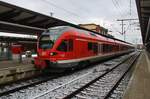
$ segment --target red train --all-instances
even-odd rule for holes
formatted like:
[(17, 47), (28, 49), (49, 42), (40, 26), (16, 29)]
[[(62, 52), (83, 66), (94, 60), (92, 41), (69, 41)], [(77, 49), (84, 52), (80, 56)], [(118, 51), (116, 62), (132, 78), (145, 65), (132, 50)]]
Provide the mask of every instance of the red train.
[(129, 44), (115, 39), (105, 37), (98, 34), (94, 33), (90, 31), (79, 29), (67, 26), (60, 26), (58, 27), (54, 27), (49, 29), (42, 34), (39, 38), (37, 48), (37, 52), (38, 54), (34, 62), (36, 67), (40, 69), (46, 69), (51, 68), (49, 69), (56, 68), (62, 69), (71, 68), (75, 68), (81, 66), (81, 65), (102, 60), (106, 58), (112, 57), (118, 55), (132, 51), (133, 49), (132, 45)]

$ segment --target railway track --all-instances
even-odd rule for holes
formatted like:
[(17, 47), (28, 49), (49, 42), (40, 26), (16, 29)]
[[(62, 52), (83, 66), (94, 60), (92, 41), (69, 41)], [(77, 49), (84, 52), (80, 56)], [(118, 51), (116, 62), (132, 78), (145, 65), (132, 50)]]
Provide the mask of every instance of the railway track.
[[(110, 98), (110, 97), (113, 93), (114, 91), (118, 86), (124, 77), (132, 67), (132, 66), (136, 60), (139, 55), (135, 55), (133, 56), (126, 61), (128, 66), (128, 68), (124, 71), (123, 72), (119, 77), (117, 74), (119, 69), (120, 72), (121, 68), (119, 68), (122, 64), (122, 63), (108, 71), (102, 75), (91, 81), (80, 88), (67, 95), (64, 97), (62, 98), (66, 99), (75, 98), (79, 99), (80, 98), (84, 99), (95, 98), (106, 99)], [(112, 77), (114, 77), (117, 79), (112, 79)], [(101, 95), (98, 93), (102, 93)]]
[[(100, 72), (96, 70), (94, 70), (76, 78), (76, 79), (69, 81), (68, 82), (49, 90), (42, 93), (40, 93), (33, 97), (29, 97), (30, 99), (45, 98), (49, 98), (53, 99), (57, 98), (62, 99), (60, 98), (68, 99), (72, 98), (77, 99), (81, 99), (79, 98), (85, 99), (89, 99), (96, 98), (96, 99), (100, 97), (100, 99), (102, 98), (106, 99), (107, 98), (112, 94), (113, 90), (117, 87), (119, 83), (122, 79), (128, 72), (130, 70), (131, 66), (135, 61), (139, 55), (139, 53), (137, 54), (134, 53), (134, 56), (133, 54), (131, 55), (127, 58), (113, 67), (114, 68), (104, 70), (103, 72)], [(102, 94), (99, 94), (100, 93)]]
[[(91, 70), (89, 67), (87, 70), (82, 69), (85, 71), (89, 71), (90, 72), (82, 73), (83, 71), (76, 71), (68, 75), (67, 73), (65, 77), (64, 74), (56, 75), (48, 77), (44, 77), (39, 80), (32, 81), (26, 81), (30, 83), (22, 84), (22, 85), (18, 87), (14, 87), (3, 90), (0, 90), (0, 96), (3, 98), (9, 98), (14, 99), (19, 98), (17, 99), (22, 99), (22, 97), (24, 97), (24, 99), (31, 99), (42, 97), (46, 95), (47, 94), (55, 92), (54, 95), (58, 94), (58, 96), (51, 95), (48, 97), (54, 98), (52, 97), (56, 98), (60, 96), (59, 95), (58, 93), (62, 93), (64, 95), (63, 96), (59, 98), (63, 98), (67, 96), (69, 95), (67, 94), (71, 93), (77, 89), (78, 89), (84, 85), (88, 84), (87, 83), (87, 82), (91, 82), (91, 79), (93, 80), (94, 79), (100, 75), (102, 75), (107, 72), (108, 72), (112, 69), (128, 60), (128, 58), (132, 55), (124, 55), (126, 56), (122, 56), (119, 58), (114, 59), (111, 61), (107, 61), (99, 64), (103, 65), (101, 64), (105, 65), (103, 66), (105, 67), (99, 65), (95, 68), (100, 67), (98, 71), (98, 69), (93, 69)], [(83, 78), (83, 82), (78, 82), (78, 84), (79, 86), (72, 88), (74, 89), (68, 92), (60, 90), (61, 89), (65, 86), (67, 89), (67, 86), (71, 86), (71, 84), (73, 84), (78, 81), (82, 80)], [(36, 87), (41, 87), (44, 82), (46, 84), (45, 88), (39, 88), (39, 90), (48, 89), (47, 91), (42, 91), (42, 93), (38, 92)], [(26, 98), (22, 95), (20, 94), (27, 94), (30, 96), (26, 96)], [(57, 86), (53, 85), (53, 83), (58, 83)], [(20, 97), (16, 97), (15, 92), (18, 96), (18, 93)], [(59, 80), (60, 78), (66, 82), (62, 82), (61, 80)], [(32, 91), (31, 90), (35, 90), (32, 94)], [(51, 80), (53, 79), (57, 80), (55, 81)], [(81, 74), (83, 75), (79, 76), (77, 76)], [(62, 91), (60, 92), (56, 90), (58, 90)], [(75, 75), (74, 77), (72, 75), (76, 74)], [(70, 76), (70, 77), (67, 78), (67, 76)], [(72, 80), (71, 76), (73, 77), (73, 79)], [(27, 93), (25, 92), (29, 92), (29, 94)], [(50, 84), (50, 86), (47, 85)], [(88, 76), (91, 76), (91, 78), (90, 77)], [(65, 78), (66, 80), (63, 79)], [(94, 66), (92, 67), (94, 68)], [(51, 83), (52, 81), (52, 85)], [(9, 87), (8, 85), (7, 87)], [(61, 92), (65, 92), (63, 93)], [(87, 80), (84, 80), (85, 79)], [(52, 86), (54, 87), (51, 87)], [(32, 95), (29, 95), (30, 94)]]
[[(48, 77), (48, 76), (40, 75), (39, 74), (40, 77), (35, 76), (37, 77), (33, 79), (32, 78), (26, 81), (22, 80), (24, 81), (19, 81), (18, 83), (14, 83), (14, 86), (13, 84), (11, 85), (6, 85), (7, 88), (4, 89), (3, 87), (3, 90), (0, 90), (0, 97), (5, 95), (9, 95), (8, 94), (16, 92), (20, 90), (26, 89), (26, 88), (34, 86), (48, 81), (54, 79), (55, 79), (62, 76), (62, 74), (58, 74), (60, 75), (52, 75)], [(43, 76), (45, 77), (43, 78), (42, 76)], [(19, 84), (18, 86), (16, 85)]]

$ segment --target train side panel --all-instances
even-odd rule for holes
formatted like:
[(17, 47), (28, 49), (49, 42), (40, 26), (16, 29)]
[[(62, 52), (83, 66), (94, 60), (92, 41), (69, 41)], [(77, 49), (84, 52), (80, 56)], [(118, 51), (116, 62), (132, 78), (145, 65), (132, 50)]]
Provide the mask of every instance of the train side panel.
[(131, 52), (129, 51), (130, 47), (129, 46), (121, 42), (106, 38), (98, 35), (98, 36), (92, 34), (91, 36), (90, 33), (83, 33), (75, 30), (73, 31), (69, 31), (62, 33), (62, 35), (55, 41), (54, 46), (50, 49), (40, 49), (38, 44), (38, 57), (35, 58), (35, 66), (40, 69), (59, 68), (59, 69), (66, 68), (73, 68), (75, 67), (82, 62), (88, 61), (89, 62), (93, 62), (116, 56), (124, 53)]

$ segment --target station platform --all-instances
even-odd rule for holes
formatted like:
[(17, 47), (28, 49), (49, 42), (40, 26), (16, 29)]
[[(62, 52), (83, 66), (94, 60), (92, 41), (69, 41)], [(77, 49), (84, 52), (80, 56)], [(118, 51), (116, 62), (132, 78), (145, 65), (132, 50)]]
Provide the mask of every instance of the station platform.
[(15, 59), (16, 60), (8, 60), (0, 61), (0, 69), (8, 68), (12, 67), (21, 66), (31, 65), (31, 63), (32, 59), (30, 58), (26, 59), (23, 59), (21, 63), (20, 64), (19, 60)]
[(32, 62), (33, 64), (34, 57), (36, 57), (35, 53), (34, 55), (33, 53), (32, 57), (27, 57), (24, 55), (22, 55), (22, 61), (20, 61), (20, 57), (17, 53), (16, 55), (12, 55), (12, 59), (10, 60), (0, 60), (0, 70), (5, 68), (9, 68), (19, 66), (26, 66), (33, 65)]
[(4, 61), (0, 61), (0, 85), (3, 84), (11, 82), (25, 78), (27, 78), (33, 75), (37, 74), (37, 71), (34, 66), (31, 62), (33, 59), (34, 58), (23, 58), (21, 63), (19, 63), (19, 61), (16, 57), (16, 59)]
[(129, 82), (128, 87), (124, 95), (123, 99), (150, 99), (150, 54), (144, 50), (143, 50), (138, 60), (137, 61), (135, 68), (133, 72), (133, 74), (130, 81)]

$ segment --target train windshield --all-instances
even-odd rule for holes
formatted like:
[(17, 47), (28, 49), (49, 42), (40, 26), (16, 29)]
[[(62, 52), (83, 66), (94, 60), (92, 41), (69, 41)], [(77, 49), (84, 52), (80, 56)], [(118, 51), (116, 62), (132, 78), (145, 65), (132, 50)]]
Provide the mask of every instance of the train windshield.
[(51, 40), (49, 35), (44, 35), (42, 36), (41, 36), (39, 44), (39, 47), (43, 49), (51, 49), (53, 47), (54, 43), (55, 42)]
[(53, 46), (55, 42), (59, 37), (66, 29), (66, 27), (56, 27), (54, 28), (50, 28), (46, 31), (44, 32), (39, 41), (39, 47), (43, 49), (51, 49)]

